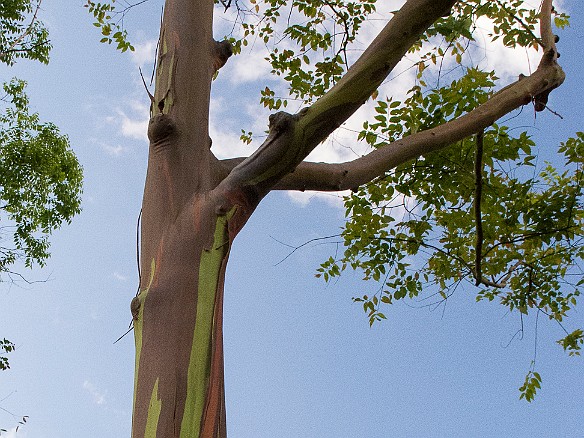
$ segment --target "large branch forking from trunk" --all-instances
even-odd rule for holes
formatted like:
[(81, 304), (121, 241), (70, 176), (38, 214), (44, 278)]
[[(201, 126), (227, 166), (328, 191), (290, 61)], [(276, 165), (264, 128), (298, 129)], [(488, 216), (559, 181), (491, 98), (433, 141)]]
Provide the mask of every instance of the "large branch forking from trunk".
[(281, 178), (296, 168), (313, 149), (353, 114), (372, 94), (423, 33), (440, 17), (446, 14), (454, 4), (455, 0), (409, 0), (395, 15), (341, 80), (313, 105), (294, 116), (281, 113), (278, 117), (281, 121), (287, 120), (285, 127), (280, 123), (272, 124), (270, 135), (264, 144), (251, 156), (239, 163), (221, 184), (228, 187), (254, 187), (260, 197), (273, 188)]
[[(544, 0), (540, 17), (540, 30), (544, 53), (538, 68), (532, 75), (522, 78), (499, 91), (486, 102), (470, 112), (435, 128), (413, 134), (383, 147), (350, 162), (332, 164), (303, 162), (277, 182), (273, 188), (283, 190), (302, 190), (337, 191), (353, 189), (374, 179), (389, 170), (414, 158), (436, 151), (485, 129), (501, 117), (516, 109), (533, 101), (537, 111), (544, 109), (549, 93), (563, 82), (565, 74), (557, 63), (556, 39), (551, 30), (552, 0)], [(222, 161), (226, 172), (245, 162), (244, 157)], [(319, 107), (319, 100), (307, 113), (315, 113)], [(323, 111), (319, 118), (326, 119), (327, 112)], [(334, 87), (327, 96), (334, 98)], [(333, 118), (331, 123), (338, 123), (339, 118)], [(306, 117), (301, 117), (299, 121), (305, 121)]]
[(551, 64), (539, 68), (534, 74), (519, 81), (501, 91), (487, 102), (464, 116), (429, 130), (419, 132), (387, 145), (351, 162), (330, 164), (326, 163), (301, 163), (294, 171), (283, 178), (275, 188), (283, 190), (304, 190), (337, 191), (353, 189), (367, 183), (391, 169), (415, 158), (441, 149), (488, 127), (501, 117), (533, 100), (535, 96), (540, 96), (561, 84), (565, 76), (558, 64)]

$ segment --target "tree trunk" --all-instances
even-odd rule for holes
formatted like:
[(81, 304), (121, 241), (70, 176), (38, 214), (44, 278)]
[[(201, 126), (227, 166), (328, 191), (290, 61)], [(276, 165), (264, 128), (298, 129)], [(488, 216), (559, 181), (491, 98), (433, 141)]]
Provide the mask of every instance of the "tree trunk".
[(148, 131), (150, 142), (148, 168), (142, 210), (140, 293), (132, 302), (136, 349), (133, 437), (225, 437), (225, 411), (223, 375), (222, 310), (225, 269), (232, 240), (257, 204), (250, 197), (224, 187), (215, 189), (219, 181), (214, 175), (220, 165), (211, 153), (208, 132), (208, 114), (212, 76), (230, 54), (224, 45), (215, 42), (212, 37), (213, 0), (175, 0), (167, 2), (159, 42), (155, 93), (152, 97), (151, 118)]
[[(233, 195), (225, 194), (225, 198), (212, 195), (198, 196), (179, 215), (160, 240), (156, 254), (150, 264), (150, 271), (144, 274), (142, 291), (133, 303), (136, 349), (136, 371), (133, 437), (225, 437), (225, 416), (222, 327), (223, 286), (229, 251), (233, 239), (252, 209), (237, 207), (224, 211), (220, 199), (227, 199)], [(246, 205), (246, 200), (239, 198), (240, 205)]]

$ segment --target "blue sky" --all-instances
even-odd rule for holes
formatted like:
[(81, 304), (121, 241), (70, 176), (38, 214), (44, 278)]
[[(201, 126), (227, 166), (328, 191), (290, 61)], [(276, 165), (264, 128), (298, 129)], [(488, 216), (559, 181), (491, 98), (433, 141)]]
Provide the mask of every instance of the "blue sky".
[[(537, 369), (543, 376), (542, 390), (531, 405), (518, 399), (520, 386), (534, 356), (535, 318), (526, 318), (524, 339), (511, 339), (520, 327), (520, 318), (491, 303), (475, 303), (472, 288), (457, 293), (444, 309), (427, 309), (420, 302), (400, 303), (384, 311), (389, 320), (370, 328), (360, 306), (350, 299), (375, 288), (351, 272), (328, 286), (314, 276), (317, 265), (335, 251), (335, 244), (309, 245), (278, 264), (290, 251), (277, 241), (298, 245), (317, 237), (339, 233), (344, 213), (334, 196), (293, 199), (283, 192), (269, 195), (237, 239), (230, 258), (225, 297), (225, 340), (228, 429), (231, 438), (456, 437), (584, 437), (581, 417), (584, 395), (582, 358), (568, 358), (554, 341), (563, 336), (559, 327), (540, 317), (537, 332)], [(0, 69), (2, 80), (15, 76), (28, 80), (32, 107), (67, 133), (85, 170), (84, 213), (52, 236), (52, 257), (45, 268), (26, 272), (28, 279), (48, 281), (31, 285), (0, 283), (0, 335), (15, 342), (18, 350), (10, 355), (12, 370), (0, 374), (0, 409), (0, 428), (12, 428), (17, 422), (6, 410), (18, 416), (29, 415), (29, 423), (14, 436), (21, 438), (77, 438), (126, 437), (130, 435), (134, 359), (132, 334), (113, 345), (130, 323), (129, 303), (137, 288), (136, 223), (141, 201), (147, 156), (144, 126), (147, 99), (137, 70), (158, 32), (159, 4), (153, 1), (128, 18), (138, 55), (123, 55), (102, 44), (81, 0), (45, 2), (41, 16), (50, 29), (54, 48), (49, 66), (21, 62), (15, 69)], [(268, 114), (255, 105), (266, 71), (252, 63), (262, 56), (249, 55), (229, 62), (213, 87), (212, 134), (219, 155), (246, 153), (235, 141), (241, 128), (263, 131)], [(580, 56), (584, 24), (576, 2), (563, 2), (573, 16), (571, 28), (560, 32), (561, 62), (568, 76), (564, 85), (553, 93), (550, 104), (564, 119), (542, 112), (535, 120), (528, 106), (515, 126), (526, 125), (543, 149), (551, 150), (570, 133), (582, 129), (581, 105), (584, 100)], [(321, 152), (316, 158), (346, 158), (348, 140), (335, 137), (336, 149)], [(574, 313), (567, 323), (572, 328), (584, 326), (583, 315)], [(520, 62), (509, 57), (507, 64)]]

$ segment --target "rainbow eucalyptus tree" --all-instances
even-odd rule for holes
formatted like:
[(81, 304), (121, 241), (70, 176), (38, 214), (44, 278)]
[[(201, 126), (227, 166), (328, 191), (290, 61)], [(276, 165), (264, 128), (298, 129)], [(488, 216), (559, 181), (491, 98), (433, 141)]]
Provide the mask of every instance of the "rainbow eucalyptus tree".
[[(131, 304), (136, 347), (133, 437), (226, 437), (222, 333), (224, 281), (231, 245), (262, 199), (272, 190), (354, 191), (345, 198), (349, 219), (343, 233), (347, 250), (341, 257), (324, 262), (318, 273), (328, 279), (349, 266), (384, 284), (380, 293), (360, 298), (371, 322), (384, 318), (379, 305), (419, 294), (424, 283), (433, 283), (445, 300), (453, 281), (468, 279), (478, 288), (478, 298), (499, 299), (503, 305), (523, 313), (542, 310), (559, 322), (575, 301), (578, 289), (564, 293), (560, 281), (583, 251), (575, 242), (582, 236), (581, 167), (582, 137), (571, 139), (560, 148), (573, 170), (561, 175), (549, 168), (540, 176), (546, 187), (502, 174), (499, 165), (524, 161), (528, 166), (534, 145), (526, 134), (513, 139), (506, 127), (495, 124), (501, 117), (527, 104), (544, 111), (550, 92), (564, 82), (551, 23), (565, 24), (566, 17), (554, 11), (551, 0), (544, 0), (539, 12), (523, 7), (522, 2), (430, 0), (406, 0), (398, 11), (387, 13), (387, 24), (355, 61), (349, 51), (367, 17), (376, 10), (376, 2), (252, 0), (248, 3), (205, 0), (166, 0), (157, 51), (155, 82), (148, 132), (150, 143), (141, 225), (141, 278), (139, 292)], [(277, 111), (292, 98), (305, 102), (296, 114), (275, 111), (269, 118), (269, 135), (251, 156), (220, 160), (212, 152), (209, 131), (210, 90), (215, 74), (253, 37), (272, 44), (268, 58), (274, 73), (288, 82), (289, 98), (280, 98), (267, 86), (262, 92), (261, 104)], [(501, 38), (506, 46), (540, 48), (541, 60), (534, 72), (496, 89), (494, 73), (464, 64), (479, 18), (495, 23), (491, 40)], [(357, 136), (372, 146), (371, 152), (347, 163), (315, 163), (304, 159), (366, 102), (375, 106), (376, 115)], [(390, 98), (382, 84), (408, 52), (417, 59), (417, 81), (403, 102)], [(117, 22), (115, 4), (88, 2), (106, 41), (116, 43), (122, 51), (132, 47)], [(236, 24), (242, 32), (227, 39), (213, 32), (213, 15), (225, 9), (238, 8)], [(390, 214), (391, 201), (398, 195), (418, 201), (416, 216), (399, 220)], [(458, 77), (446, 86), (430, 85), (430, 78), (440, 76), (439, 65), (449, 62), (458, 68)], [(521, 393), (530, 400), (539, 384), (539, 375), (531, 369)], [(578, 329), (561, 341), (564, 348), (576, 353), (583, 340)], [(415, 256), (427, 258), (411, 273), (403, 258)], [(326, 31), (327, 21), (337, 27), (338, 36)], [(288, 47), (277, 46), (282, 37), (288, 37)], [(238, 111), (236, 98), (231, 103), (233, 111)], [(243, 142), (253, 138), (244, 131)]]

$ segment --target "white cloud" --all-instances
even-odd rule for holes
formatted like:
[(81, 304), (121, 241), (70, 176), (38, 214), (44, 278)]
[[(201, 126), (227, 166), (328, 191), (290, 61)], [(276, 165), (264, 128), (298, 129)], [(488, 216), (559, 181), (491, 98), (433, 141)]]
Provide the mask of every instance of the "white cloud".
[(290, 191), (286, 193), (294, 203), (303, 207), (307, 206), (310, 202), (319, 201), (323, 202), (333, 207), (340, 208), (344, 208), (343, 197), (349, 194), (351, 191), (335, 192), (328, 192), (306, 191), (302, 192), (298, 191)]
[[(259, 146), (260, 142), (255, 142), (250, 145), (245, 144), (240, 140), (241, 130), (240, 119), (234, 119), (229, 123), (230, 119), (225, 117), (223, 113), (229, 113), (235, 108), (222, 97), (212, 97), (210, 105), (210, 119), (209, 134), (212, 140), (212, 152), (220, 159), (248, 156)], [(267, 122), (267, 113), (265, 116), (261, 110), (256, 112), (263, 115), (257, 114), (254, 119), (254, 124), (262, 117), (264, 117), (264, 126)]]
[(26, 438), (28, 435), (24, 429), (22, 428), (25, 426), (19, 426), (2, 433), (2, 438)]
[(148, 141), (147, 132), (149, 117), (149, 107), (145, 104), (136, 100), (133, 100), (128, 103), (129, 111), (118, 108), (116, 111), (119, 117), (109, 117), (110, 121), (119, 125), (121, 135), (125, 137), (140, 140)]
[(493, 33), (493, 23), (483, 16), (477, 22), (477, 42), (481, 45), (470, 52), (479, 60), (479, 67), (486, 70), (494, 70), (499, 78), (500, 78), (506, 83), (516, 79), (520, 73), (528, 75), (536, 69), (542, 52), (538, 52), (534, 49), (527, 49), (519, 47), (513, 49), (503, 46), (502, 37), (492, 43), (490, 35)]
[(134, 44), (135, 50), (131, 54), (131, 59), (134, 64), (143, 69), (145, 65), (154, 63), (157, 40), (149, 40), (139, 43)]
[(126, 151), (127, 151), (127, 148), (121, 145), (111, 146), (113, 145), (106, 144), (102, 144), (103, 149), (110, 155), (115, 156), (119, 156)]
[(94, 402), (98, 405), (102, 405), (106, 404), (106, 396), (107, 392), (103, 393), (91, 382), (87, 380), (85, 380), (82, 385), (83, 389), (87, 391), (92, 397)]
[(118, 273), (119, 272), (114, 272), (113, 274), (114, 278), (115, 278), (120, 281), (127, 281), (128, 279), (128, 277)]
[(271, 74), (271, 65), (264, 59), (268, 54), (266, 50), (261, 49), (257, 49), (250, 52), (245, 52), (230, 59), (225, 68), (225, 72), (229, 75), (230, 81), (234, 84), (239, 84), (258, 81), (260, 80), (264, 81), (275, 78)]
[(129, 139), (143, 141), (148, 143), (147, 133), (149, 117), (149, 106), (141, 100), (125, 97), (127, 98), (120, 98), (120, 102), (111, 107), (109, 115), (96, 118), (99, 122), (97, 128), (100, 131), (106, 131), (106, 136), (102, 135), (98, 138), (92, 138), (91, 141), (111, 156), (118, 157), (128, 152), (132, 148), (119, 143), (105, 142), (100, 139), (105, 138), (113, 139), (115, 134)]
[[(119, 144), (114, 145), (100, 140), (96, 138), (90, 138), (89, 141), (94, 144), (102, 150), (107, 154), (113, 157), (119, 157), (124, 154), (127, 153), (130, 148)], [(107, 118), (106, 121), (108, 123), (114, 123)]]

